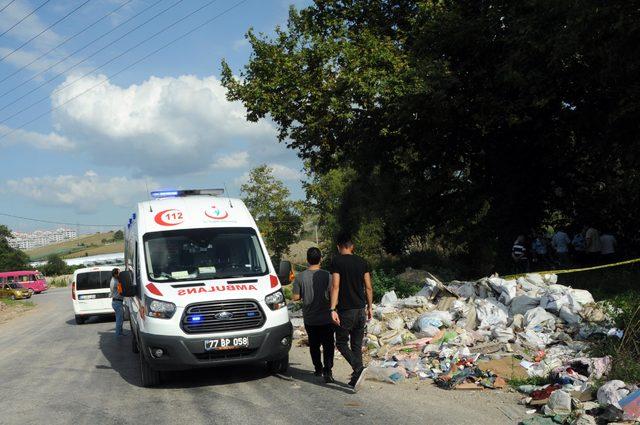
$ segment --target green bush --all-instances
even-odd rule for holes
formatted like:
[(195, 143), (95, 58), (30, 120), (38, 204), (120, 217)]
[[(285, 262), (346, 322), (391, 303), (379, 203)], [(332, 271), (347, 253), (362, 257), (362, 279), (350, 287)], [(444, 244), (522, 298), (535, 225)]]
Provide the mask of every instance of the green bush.
[(291, 300), (292, 298), (292, 288), (289, 286), (283, 286), (282, 288), (286, 300)]
[(620, 339), (614, 336), (610, 337), (605, 337), (595, 342), (591, 349), (591, 355), (601, 357), (609, 354), (612, 358), (612, 370), (609, 379), (618, 379), (627, 382), (635, 383), (640, 382), (640, 364), (638, 360), (640, 356), (640, 294), (636, 291), (630, 291), (608, 300), (607, 304), (618, 328), (624, 330), (624, 337)]
[(421, 289), (421, 285), (403, 281), (396, 276), (389, 274), (383, 270), (374, 270), (372, 273), (372, 282), (374, 302), (379, 302), (383, 295), (387, 292), (393, 290), (399, 298), (411, 296), (416, 294)]
[(68, 283), (68, 280), (64, 278), (56, 278), (52, 280), (51, 280), (49, 284), (50, 287), (67, 287)]

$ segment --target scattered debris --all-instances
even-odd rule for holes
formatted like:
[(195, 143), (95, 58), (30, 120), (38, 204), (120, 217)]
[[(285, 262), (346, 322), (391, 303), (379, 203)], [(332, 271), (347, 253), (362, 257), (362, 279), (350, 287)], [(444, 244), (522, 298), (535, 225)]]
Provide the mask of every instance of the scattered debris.
[[(557, 284), (557, 276), (550, 274), (532, 274), (509, 280), (494, 276), (473, 282), (454, 281), (445, 285), (426, 271), (408, 270), (400, 276), (404, 281), (423, 282), (423, 288), (413, 297), (400, 298), (392, 291), (384, 294), (381, 303), (374, 308), (374, 317), (368, 324), (365, 345), (371, 358), (367, 378), (395, 384), (407, 378), (432, 379), (439, 388), (462, 390), (505, 389), (508, 380), (525, 380), (532, 377), (549, 379), (550, 384), (542, 386), (523, 385), (518, 388), (525, 395), (521, 403), (533, 407), (526, 413), (543, 412), (545, 416), (534, 416), (522, 422), (531, 424), (564, 423), (587, 425), (602, 421), (635, 420), (640, 416), (640, 393), (635, 386), (619, 381), (610, 381), (598, 388), (596, 404), (594, 385), (604, 379), (611, 370), (610, 357), (594, 358), (588, 356), (589, 338), (608, 335), (622, 338), (623, 332), (616, 328), (601, 304), (596, 303), (589, 292)], [(293, 338), (305, 339), (304, 331), (298, 327)]]

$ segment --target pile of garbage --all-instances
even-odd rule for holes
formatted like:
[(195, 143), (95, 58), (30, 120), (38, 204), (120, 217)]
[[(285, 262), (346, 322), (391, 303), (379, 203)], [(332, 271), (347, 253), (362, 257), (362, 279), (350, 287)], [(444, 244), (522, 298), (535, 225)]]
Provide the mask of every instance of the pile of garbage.
[(374, 318), (368, 323), (366, 343), (370, 357), (367, 379), (396, 383), (407, 378), (432, 379), (440, 388), (472, 390), (503, 388), (508, 380), (536, 377), (548, 379), (552, 383), (544, 386), (522, 386), (523, 402), (548, 416), (580, 418), (582, 424), (592, 423), (596, 414), (602, 421), (640, 418), (640, 394), (637, 387), (618, 381), (610, 381), (600, 387), (596, 397), (592, 390), (595, 383), (605, 379), (611, 367), (610, 357), (592, 358), (588, 357), (589, 339), (598, 335), (622, 336), (622, 331), (615, 328), (603, 305), (596, 303), (590, 292), (558, 284), (556, 274), (529, 274), (523, 277), (507, 280), (494, 276), (473, 282), (454, 281), (445, 285), (429, 274), (425, 279), (423, 288), (415, 296), (399, 299), (393, 291), (386, 293), (374, 310)]

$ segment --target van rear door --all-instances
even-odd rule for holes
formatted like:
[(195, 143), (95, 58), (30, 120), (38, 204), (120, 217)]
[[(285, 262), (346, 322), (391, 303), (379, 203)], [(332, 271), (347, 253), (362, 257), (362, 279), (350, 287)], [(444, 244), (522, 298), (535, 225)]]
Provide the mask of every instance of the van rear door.
[(76, 278), (76, 291), (78, 303), (81, 310), (87, 311), (111, 309), (111, 301), (109, 283), (110, 285), (111, 271), (91, 271), (87, 272), (79, 273)]

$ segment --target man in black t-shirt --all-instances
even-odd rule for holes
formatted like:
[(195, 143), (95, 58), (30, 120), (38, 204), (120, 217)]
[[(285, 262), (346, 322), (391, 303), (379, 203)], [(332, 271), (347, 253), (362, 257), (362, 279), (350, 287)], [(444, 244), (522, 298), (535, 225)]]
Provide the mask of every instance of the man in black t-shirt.
[(366, 261), (353, 253), (354, 245), (350, 236), (343, 233), (338, 239), (338, 247), (339, 255), (333, 258), (330, 270), (332, 275), (331, 298), (331, 311), (332, 319), (336, 325), (336, 345), (338, 349), (351, 366), (353, 370), (349, 384), (356, 392), (365, 377), (362, 356), (362, 347), (367, 320), (372, 318), (372, 300), (373, 294), (369, 267)]

